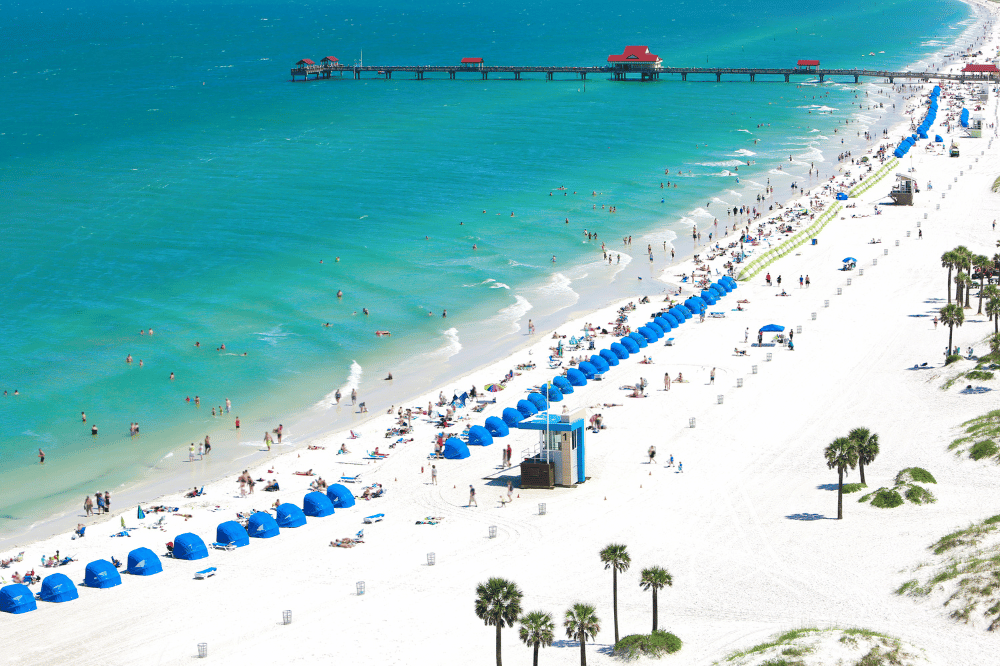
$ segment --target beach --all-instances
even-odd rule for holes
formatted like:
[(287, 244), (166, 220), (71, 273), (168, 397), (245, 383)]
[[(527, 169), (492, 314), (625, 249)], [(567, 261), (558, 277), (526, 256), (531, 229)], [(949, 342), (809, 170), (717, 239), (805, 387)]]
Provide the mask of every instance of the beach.
[[(927, 151), (923, 140), (876, 185), (845, 203), (817, 237), (774, 262), (709, 308), (725, 316), (690, 320), (552, 406), (602, 416), (606, 429), (586, 435), (586, 481), (572, 488), (521, 490), (517, 463), (539, 445), (537, 431), (517, 430), (461, 460), (430, 459), (439, 428), (418, 413), (408, 435), (385, 437), (400, 407), (419, 410), (476, 386), (484, 410), (461, 409), (452, 433), (485, 422), (570, 365), (570, 357), (607, 348), (618, 336), (596, 335), (594, 351), (565, 351), (560, 369), (548, 367), (554, 345), (582, 335), (587, 324), (610, 329), (623, 306), (633, 331), (664, 307), (666, 294), (692, 295), (689, 277), (708, 253), (707, 242), (672, 264), (658, 265), (623, 297), (573, 306), (571, 319), (543, 326), (503, 355), (388, 406), (369, 399), (370, 417), (309, 436), (291, 431), (290, 446), (263, 451), (257, 429), (226, 464), (191, 472), (189, 486), (205, 487), (198, 499), (144, 488), (114, 496), (113, 511), (101, 520), (64, 515), (56, 535), (34, 535), (5, 545), (4, 558), (24, 550), (24, 559), (1, 574), (40, 568), (40, 558), (58, 551), (77, 560), (57, 570), (80, 583), (86, 563), (146, 546), (162, 556), (166, 542), (187, 531), (214, 542), (216, 525), (279, 501), (300, 505), (314, 478), (294, 474), (309, 469), (330, 482), (360, 474), (350, 491), (380, 483), (385, 494), (232, 552), (211, 550), (207, 559), (190, 562), (163, 558), (164, 573), (151, 577), (123, 576), (123, 585), (105, 590), (80, 589), (80, 599), (8, 617), (4, 649), (14, 664), (187, 663), (205, 642), (210, 660), (223, 663), (377, 659), (388, 663), (493, 662), (493, 632), (473, 612), (476, 585), (494, 575), (510, 578), (524, 591), (524, 610), (546, 609), (557, 619), (556, 644), (541, 651), (545, 662), (577, 660), (579, 647), (560, 630), (563, 611), (578, 600), (596, 605), (602, 629), (587, 649), (588, 663), (612, 663), (611, 577), (597, 555), (608, 542), (625, 543), (633, 566), (618, 578), (621, 635), (650, 631), (650, 594), (639, 589), (639, 570), (656, 564), (670, 569), (674, 584), (659, 594), (659, 625), (682, 638), (685, 647), (668, 659), (678, 664), (707, 664), (787, 630), (802, 627), (862, 627), (894, 635), (920, 648), (931, 664), (989, 664), (993, 652), (981, 622), (957, 623), (939, 602), (894, 595), (909, 570), (927, 558), (927, 546), (952, 530), (1000, 512), (991, 461), (958, 458), (946, 449), (961, 423), (993, 409), (991, 394), (963, 394), (967, 380), (942, 390), (945, 381), (976, 366), (972, 360), (943, 366), (948, 331), (931, 320), (947, 301), (941, 255), (958, 244), (992, 256), (1000, 201), (990, 192), (1000, 161), (990, 146), (996, 127), (974, 140), (942, 127), (948, 116), (953, 124), (973, 84), (942, 83), (943, 105), (932, 134), (942, 134), (944, 150)], [(866, 470), (869, 490), (891, 485), (898, 470), (919, 465), (934, 473), (937, 503), (880, 510), (845, 494), (843, 520), (836, 519), (836, 472), (827, 468), (822, 448), (859, 425), (879, 433), (882, 454)], [(880, 166), (872, 155), (872, 170), (847, 160), (827, 191), (818, 181), (796, 203), (818, 196), (814, 219), (835, 205), (834, 194)], [(975, 312), (975, 298), (953, 344), (985, 353), (994, 324)], [(914, 177), (920, 188), (912, 207), (881, 205), (898, 172)], [(760, 328), (771, 323), (795, 332), (794, 346), (752, 347)], [(503, 630), (503, 654), (510, 664), (530, 658), (515, 629)], [(740, 241), (732, 233), (721, 241), (726, 252), (710, 263), (713, 282)], [(232, 470), (242, 468), (259, 481), (253, 495), (243, 498)], [(751, 248), (750, 260), (784, 238), (768, 223), (766, 240)], [(330, 548), (331, 540), (355, 536), (361, 529), (364, 541), (350, 549)], [(917, 109), (934, 83), (906, 90)], [(648, 379), (644, 398), (629, 398), (623, 387)], [(978, 49), (995, 54), (1000, 43), (994, 27)], [(997, 121), (997, 98), (992, 94), (982, 114), (988, 124)], [(882, 139), (890, 154), (906, 131), (901, 126)], [(501, 448), (511, 444), (515, 466), (501, 468)], [(645, 241), (637, 238), (631, 261), (645, 262)], [(73, 540), (68, 523), (88, 524), (85, 537)], [(498, 392), (482, 392), (511, 372), (515, 376)], [(961, 156), (947, 157), (950, 141), (961, 137)], [(206, 566), (218, 568), (212, 579), (192, 580)], [(663, 374), (686, 378), (664, 391)], [(152, 505), (177, 507), (177, 512), (149, 513)], [(857, 269), (842, 272), (845, 257), (855, 258)], [(278, 479), (280, 491), (262, 492), (269, 480)], [(765, 274), (782, 277), (781, 286), (765, 284)], [(469, 485), (475, 486), (478, 506), (469, 507)], [(791, 220), (793, 233), (813, 220)], [(372, 461), (375, 446), (390, 456)], [(971, 382), (996, 390), (996, 380)]]

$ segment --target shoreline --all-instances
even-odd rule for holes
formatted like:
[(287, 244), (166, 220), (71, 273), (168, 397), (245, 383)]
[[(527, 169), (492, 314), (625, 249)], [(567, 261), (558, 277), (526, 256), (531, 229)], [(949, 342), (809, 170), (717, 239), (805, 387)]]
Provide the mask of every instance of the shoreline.
[[(212, 484), (239, 473), (240, 468), (269, 459), (256, 446), (241, 446), (221, 465), (214, 465), (191, 474), (182, 469), (158, 472), (156, 468), (167, 458), (161, 458), (143, 477), (133, 479), (113, 489), (118, 505), (161, 500), (195, 484)], [(416, 382), (410, 384), (409, 393), (389, 395), (404, 403), (411, 403), (446, 387), (469, 383), (469, 379), (491, 366), (511, 363), (514, 356), (526, 350), (532, 344), (529, 339), (515, 339), (505, 342), (501, 339), (482, 346), (471, 362), (467, 362), (429, 388), (415, 389)], [(576, 304), (561, 308), (547, 318), (558, 321), (543, 330), (544, 335), (620, 303), (647, 295), (653, 298), (657, 295), (649, 288), (630, 290), (624, 275), (629, 269), (625, 268), (603, 287), (579, 294)], [(376, 416), (358, 419), (353, 415), (324, 420), (323, 416), (308, 418), (319, 403), (314, 404), (278, 417), (274, 421), (290, 424), (288, 438), (280, 455), (301, 451), (305, 445), (339, 436), (347, 427), (366, 428)], [(49, 537), (72, 527), (79, 511), (67, 502), (61, 511), (35, 520), (25, 529), (0, 537), (0, 549), (7, 549)], [(650, 277), (655, 280), (661, 296), (669, 289), (677, 286), (676, 282), (666, 278), (669, 271), (689, 272), (692, 258), (698, 248), (708, 248), (707, 240), (701, 246), (692, 244), (684, 234), (665, 226), (645, 232), (639, 238), (644, 239), (673, 232), (678, 236), (667, 244), (679, 249), (676, 260), (650, 272)], [(813, 195), (830, 181), (816, 178), (816, 182), (811, 182), (795, 193), (782, 196), (777, 190), (763, 204), (779, 204), (784, 207), (770, 215), (778, 215), (794, 203)], [(957, 36), (952, 44), (940, 48), (931, 58), (951, 62), (944, 54), (950, 50), (954, 51), (959, 43), (984, 25), (982, 17), (974, 14), (972, 24)], [(887, 95), (903, 103), (896, 113), (904, 118), (896, 124), (888, 126), (890, 138), (909, 122), (905, 117), (908, 99), (906, 92), (896, 92), (892, 86), (884, 84), (890, 91)], [(878, 144), (878, 136), (868, 143), (863, 138), (845, 150), (860, 151)], [(838, 174), (844, 171), (845, 165), (835, 161), (836, 155), (827, 155), (831, 171)], [(593, 296), (595, 292), (605, 292), (597, 308), (591, 303), (585, 306), (577, 306)], [(175, 459), (180, 459), (186, 447), (178, 446), (170, 450)], [(837, 115), (838, 118), (848, 117), (856, 122), (861, 110)], [(630, 259), (645, 263), (641, 240), (637, 254)], [(785, 173), (793, 182), (803, 177), (789, 171)], [(526, 329), (525, 320), (532, 315), (530, 311), (518, 322)], [(724, 238), (730, 241), (734, 231)], [(870, 81), (869, 86), (882, 86)], [(699, 228), (705, 227), (707, 223), (701, 222)], [(976, 2), (967, 2), (975, 8)], [(724, 188), (719, 193), (724, 194), (728, 191)], [(301, 434), (303, 426), (309, 429)], [(765, 215), (757, 222), (768, 219)], [(883, 123), (877, 120), (870, 125)], [(745, 218), (743, 226), (750, 223)], [(362, 393), (365, 398), (372, 393)]]

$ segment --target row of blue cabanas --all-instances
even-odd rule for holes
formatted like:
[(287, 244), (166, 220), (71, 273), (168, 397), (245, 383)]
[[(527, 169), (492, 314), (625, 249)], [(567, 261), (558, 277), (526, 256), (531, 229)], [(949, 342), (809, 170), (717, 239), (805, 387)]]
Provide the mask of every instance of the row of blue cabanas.
[(445, 441), (443, 455), (449, 459), (462, 459), (470, 457), (469, 445), (482, 446), (492, 445), (494, 438), (501, 438), (509, 435), (509, 430), (522, 421), (548, 409), (550, 403), (563, 401), (563, 396), (573, 393), (576, 388), (586, 386), (587, 382), (597, 376), (605, 373), (625, 359), (658, 340), (696, 315), (705, 313), (709, 307), (739, 286), (733, 278), (724, 276), (697, 295), (687, 299), (683, 305), (677, 305), (646, 323), (600, 352), (591, 356), (589, 360), (581, 362), (577, 368), (569, 368), (564, 375), (557, 375), (540, 390), (530, 393), (513, 407), (505, 408), (500, 417), (494, 416), (487, 418), (483, 426), (471, 426), (467, 442), (455, 436)]
[[(284, 503), (277, 506), (275, 518), (263, 511), (252, 514), (245, 529), (238, 521), (226, 521), (217, 526), (216, 543), (241, 547), (249, 545), (251, 538), (271, 538), (279, 536), (281, 528), (296, 528), (306, 525), (307, 517), (324, 517), (334, 514), (336, 509), (354, 507), (355, 499), (351, 491), (341, 484), (332, 484), (325, 493), (316, 491), (306, 494), (301, 508), (292, 503)], [(36, 610), (36, 599), (30, 588), (22, 584), (12, 584), (0, 588), (0, 612), (19, 614)], [(54, 573), (43, 578), (38, 600), (59, 603), (75, 600), (79, 597), (77, 587), (69, 577), (61, 573)], [(91, 588), (104, 589), (122, 584), (121, 574), (111, 562), (101, 559), (89, 563), (85, 568), (84, 585)], [(148, 576), (163, 572), (161, 560), (152, 550), (143, 547), (132, 550), (128, 555), (125, 572), (132, 575)], [(208, 547), (198, 534), (184, 533), (174, 538), (172, 552), (173, 558), (183, 560), (200, 560), (208, 557)]]
[[(928, 111), (918, 128), (916, 133), (902, 140), (892, 154), (897, 158), (901, 158), (906, 155), (919, 139), (928, 139), (928, 131), (935, 121), (938, 108), (938, 101), (941, 91), (940, 86), (935, 85), (929, 97)], [(967, 120), (968, 116), (967, 111), (963, 109), (963, 126), (968, 126)], [(939, 142), (943, 141), (940, 136), (935, 136), (935, 140)]]

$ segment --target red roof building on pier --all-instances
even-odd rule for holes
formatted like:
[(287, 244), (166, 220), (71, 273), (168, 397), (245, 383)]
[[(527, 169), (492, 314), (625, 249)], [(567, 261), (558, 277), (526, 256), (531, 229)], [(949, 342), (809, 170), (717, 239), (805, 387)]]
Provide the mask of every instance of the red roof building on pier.
[(990, 64), (967, 64), (961, 71), (964, 73), (971, 73), (992, 75), (994, 76), (1000, 73), (996, 65)]
[(325, 56), (321, 61), (321, 65), (326, 66), (336, 66), (340, 63), (337, 58), (332, 56)]
[(295, 64), (299, 67), (304, 67), (315, 66), (315, 62), (312, 60), (307, 58), (303, 58)]
[(608, 56), (607, 62), (612, 64), (616, 69), (620, 69), (638, 71), (642, 71), (661, 68), (662, 63), (662, 59), (650, 52), (648, 46), (627, 46), (622, 54), (613, 54)]
[(805, 69), (813, 69), (819, 66), (820, 62), (819, 60), (805, 59), (799, 59), (797, 63), (798, 68)]
[(461, 60), (461, 67), (468, 68), (481, 69), (484, 64), (484, 59), (480, 57), (463, 57)]

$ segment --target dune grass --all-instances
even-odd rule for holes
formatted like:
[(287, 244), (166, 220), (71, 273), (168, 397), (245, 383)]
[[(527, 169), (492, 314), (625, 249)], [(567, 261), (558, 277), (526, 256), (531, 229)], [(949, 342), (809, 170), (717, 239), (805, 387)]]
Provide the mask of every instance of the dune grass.
[(680, 638), (669, 632), (658, 630), (647, 635), (643, 634), (636, 634), (623, 637), (614, 645), (614, 655), (628, 661), (642, 657), (650, 657), (657, 658), (679, 651), (683, 644)]
[(1000, 410), (994, 410), (983, 415), (962, 423), (964, 434), (951, 442), (948, 449), (954, 451), (956, 456), (961, 457), (966, 456), (971, 459), (976, 460), (990, 459), (1000, 464)]
[(858, 657), (848, 658), (840, 657), (836, 663), (846, 666), (910, 666), (914, 663), (914, 655), (907, 653), (898, 639), (882, 633), (861, 628), (846, 629), (834, 627), (829, 629), (805, 628), (786, 632), (770, 640), (747, 649), (732, 653), (716, 664), (731, 664), (742, 666), (805, 666), (804, 656), (813, 655), (809, 663), (835, 663), (823, 659), (825, 650), (829, 650), (837, 641), (861, 656), (859, 661)]
[(895, 480), (897, 485), (905, 483), (930, 483), (937, 484), (936, 480), (931, 473), (924, 469), (919, 467), (910, 467), (904, 469), (897, 473)]
[(868, 487), (867, 484), (857, 483), (849, 483), (843, 485), (843, 493), (846, 494), (857, 492)]
[(932, 474), (925, 469), (917, 467), (909, 467), (901, 470), (896, 474), (894, 487), (881, 487), (874, 491), (861, 496), (857, 502), (862, 503), (869, 503), (876, 508), (891, 509), (902, 505), (907, 501), (919, 505), (936, 502), (936, 497), (919, 483), (937, 483)]

